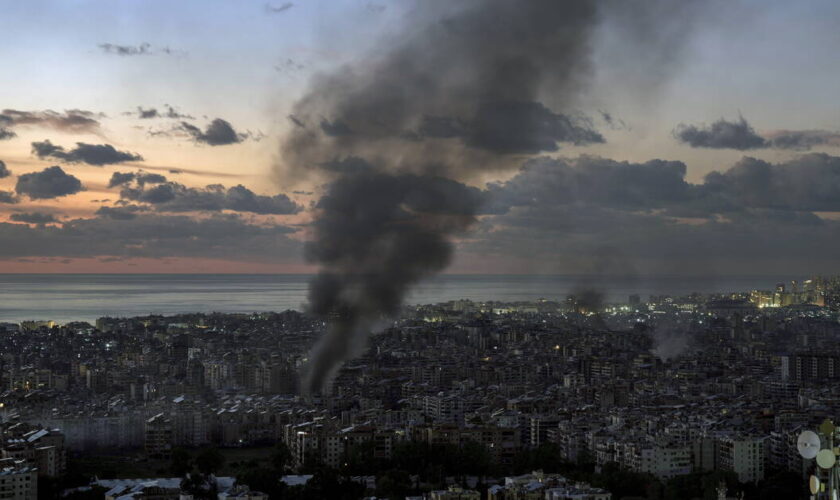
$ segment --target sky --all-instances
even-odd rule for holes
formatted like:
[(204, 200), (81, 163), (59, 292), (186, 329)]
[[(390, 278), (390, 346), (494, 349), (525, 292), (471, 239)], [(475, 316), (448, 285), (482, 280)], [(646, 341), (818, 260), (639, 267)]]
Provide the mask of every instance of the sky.
[[(833, 24), (840, 6), (831, 1), (571, 2), (560, 10), (541, 0), (529, 0), (513, 11), (498, 1), (343, 0), (255, 1), (1, 1), (5, 39), (0, 56), (8, 64), (0, 85), (0, 272), (311, 272), (324, 267), (349, 272), (395, 249), (394, 234), (345, 215), (390, 213), (389, 227), (408, 219), (440, 240), (409, 241), (411, 249), (424, 249), (419, 274), (430, 272), (552, 274), (803, 274), (836, 272), (834, 250), (840, 242), (840, 55), (840, 35)], [(333, 256), (333, 248), (351, 249), (365, 246), (364, 257)]]

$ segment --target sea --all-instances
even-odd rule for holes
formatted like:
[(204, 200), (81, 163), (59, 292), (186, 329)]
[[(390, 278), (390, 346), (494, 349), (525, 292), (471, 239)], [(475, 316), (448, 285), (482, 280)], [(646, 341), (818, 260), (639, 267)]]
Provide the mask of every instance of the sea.
[[(0, 322), (19, 322), (27, 320), (51, 320), (61, 323), (73, 321), (92, 321), (101, 316), (127, 317), (153, 314), (170, 314), (200, 312), (246, 313), (305, 309), (308, 286), (311, 275), (301, 274), (0, 274)], [(477, 301), (533, 301), (538, 299), (561, 300), (581, 289), (593, 289), (602, 293), (608, 302), (623, 303), (633, 294), (638, 294), (644, 301), (651, 295), (685, 295), (693, 292), (708, 293), (748, 291), (754, 289), (772, 289), (777, 282), (787, 282), (798, 277), (736, 276), (682, 276), (612, 277), (553, 275), (461, 275), (445, 274), (428, 279), (414, 286), (405, 299), (407, 304), (431, 304), (461, 299)]]

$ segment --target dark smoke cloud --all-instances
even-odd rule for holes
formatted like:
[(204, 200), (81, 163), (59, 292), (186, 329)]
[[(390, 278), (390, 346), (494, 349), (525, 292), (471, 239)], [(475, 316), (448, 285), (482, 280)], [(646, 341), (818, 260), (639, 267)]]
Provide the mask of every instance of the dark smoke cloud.
[[(377, 321), (395, 313), (408, 289), (419, 280), (445, 268), (452, 254), (451, 238), (470, 227), (477, 214), (505, 209), (504, 204), (487, 203), (486, 194), (460, 183), (490, 171), (517, 167), (525, 155), (556, 151), (562, 147), (605, 142), (589, 118), (575, 108), (593, 73), (593, 42), (604, 17), (620, 11), (615, 23), (628, 23), (627, 34), (643, 28), (648, 34), (634, 38), (646, 42), (625, 45), (627, 58), (651, 52), (650, 35), (668, 24), (658, 8), (639, 1), (626, 10), (609, 7), (613, 2), (535, 0), (521, 3), (504, 0), (468, 0), (461, 2), (417, 2), (410, 29), (398, 39), (382, 42), (385, 49), (366, 61), (315, 78), (309, 91), (296, 103), (289, 118), (295, 125), (281, 148), (283, 168), (278, 174), (295, 180), (308, 176), (327, 181), (326, 193), (318, 205), (306, 256), (322, 270), (310, 285), (310, 310), (331, 320), (329, 332), (313, 351), (304, 391), (318, 393), (344, 360), (356, 353)], [(660, 53), (679, 48), (682, 41), (665, 37), (669, 43)], [(651, 22), (636, 22), (635, 17), (648, 17)]]
[[(575, 101), (591, 72), (591, 38), (599, 20), (598, 4), (590, 1), (554, 2), (550, 1), (510, 2), (495, 0), (487, 2), (462, 2), (448, 6), (437, 2), (420, 3), (412, 18), (425, 26), (393, 44), (395, 48), (381, 57), (372, 57), (369, 62), (318, 77), (309, 93), (295, 105), (292, 115), (297, 126), (283, 147), (283, 160), (297, 174), (349, 156), (361, 157), (381, 168), (422, 173), (436, 172), (459, 178), (471, 171), (510, 167), (512, 159), (503, 158), (508, 153), (528, 153), (557, 150), (561, 144), (587, 144), (604, 140), (587, 119), (574, 111)], [(550, 94), (551, 109), (540, 101)]]
[(702, 126), (679, 124), (674, 131), (674, 136), (680, 141), (696, 148), (727, 149), (746, 150), (768, 147), (765, 139), (756, 133), (752, 126), (741, 116), (738, 121), (732, 122), (722, 119), (716, 121), (709, 126)]
[(4, 161), (0, 160), (0, 178), (4, 178), (9, 177), (11, 174)]
[(43, 224), (59, 222), (53, 215), (39, 212), (20, 212), (18, 213), (14, 213), (9, 216), (12, 221), (34, 224)]
[(47, 167), (43, 171), (19, 175), (15, 189), (19, 195), (26, 195), (33, 199), (49, 199), (66, 196), (80, 192), (84, 189), (80, 181), (75, 176), (66, 173), (58, 166)]
[(143, 157), (138, 154), (118, 150), (108, 144), (90, 144), (77, 142), (75, 149), (67, 150), (63, 146), (54, 145), (48, 139), (41, 142), (32, 142), (32, 151), (39, 159), (56, 159), (71, 163), (84, 163), (95, 166), (101, 166), (133, 161), (142, 161)]
[(445, 268), (449, 262), (453, 249), (448, 237), (463, 230), (472, 222), (478, 191), (451, 180), (435, 177), (365, 172), (340, 178), (331, 184), (327, 192), (316, 205), (318, 216), (313, 224), (314, 239), (306, 245), (306, 255), (309, 261), (321, 264), (321, 272), (310, 285), (309, 306), (312, 313), (325, 317), (333, 315), (335, 322), (316, 348), (308, 372), (307, 392), (318, 392), (337, 367), (337, 362), (355, 354), (361, 349), (376, 321), (397, 312), (410, 285)]
[(197, 142), (207, 144), (211, 146), (218, 146), (239, 143), (250, 137), (249, 133), (238, 133), (228, 121), (216, 117), (203, 131), (198, 127), (186, 122), (182, 122), (180, 128), (192, 137)]
[[(40, 111), (25, 111), (10, 109), (4, 109), (0, 115), (0, 139), (3, 127), (30, 126), (36, 126), (48, 128), (68, 133), (81, 134), (87, 133), (100, 134), (100, 123), (98, 119), (105, 116), (100, 113), (95, 113), (90, 111), (74, 109), (65, 111), (61, 113), (50, 110)], [(11, 133), (14, 138), (14, 133), (10, 130), (5, 131)]]

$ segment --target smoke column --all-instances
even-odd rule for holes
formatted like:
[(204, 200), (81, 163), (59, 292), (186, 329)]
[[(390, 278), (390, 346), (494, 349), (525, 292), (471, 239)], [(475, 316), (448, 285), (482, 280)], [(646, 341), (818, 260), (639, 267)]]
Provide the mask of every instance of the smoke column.
[[(344, 360), (358, 354), (377, 321), (396, 314), (412, 284), (447, 267), (453, 252), (452, 238), (466, 230), (483, 211), (493, 210), (483, 191), (463, 183), (479, 178), (482, 172), (510, 170), (530, 155), (557, 151), (562, 144), (586, 145), (605, 141), (589, 119), (573, 109), (591, 74), (593, 38), (602, 19), (614, 11), (628, 21), (626, 31), (641, 28), (633, 38), (639, 60), (661, 52), (647, 50), (645, 32), (656, 32), (639, 16), (657, 17), (657, 2), (638, 2), (639, 9), (627, 9), (624, 2), (533, 0), (467, 0), (459, 2), (419, 1), (410, 17), (413, 30), (396, 40), (386, 40), (365, 62), (314, 78), (306, 94), (296, 103), (289, 118), (295, 127), (282, 145), (280, 176), (325, 182), (324, 195), (316, 205), (312, 237), (305, 252), (309, 261), (320, 265), (320, 273), (311, 281), (308, 300), (311, 313), (329, 319), (330, 329), (312, 351), (303, 386), (304, 393), (319, 393)], [(657, 39), (676, 48), (681, 44)]]

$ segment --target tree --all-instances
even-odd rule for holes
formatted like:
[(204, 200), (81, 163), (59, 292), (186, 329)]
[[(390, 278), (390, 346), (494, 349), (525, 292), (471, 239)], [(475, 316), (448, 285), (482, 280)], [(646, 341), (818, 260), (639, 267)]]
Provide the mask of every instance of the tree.
[(196, 499), (216, 499), (218, 496), (216, 481), (211, 477), (196, 473), (192, 473), (186, 475), (181, 482), (181, 489), (190, 494)]
[(287, 465), (292, 461), (292, 455), (287, 445), (283, 441), (278, 441), (275, 446), (270, 457), (270, 461), (273, 468), (277, 474), (281, 475), (285, 473)]
[(253, 491), (261, 492), (266, 494), (272, 499), (277, 499), (284, 498), (284, 493), (287, 489), (285, 483), (280, 482), (280, 477), (275, 471), (270, 468), (253, 465), (246, 465), (236, 474), (237, 484), (246, 485)]
[(217, 473), (223, 466), (225, 462), (225, 458), (217, 448), (213, 447), (209, 447), (201, 451), (196, 458), (196, 465), (199, 471), (207, 475)]
[(376, 496), (381, 497), (403, 499), (409, 494), (412, 487), (411, 479), (408, 473), (403, 470), (391, 469), (377, 479), (376, 488)]
[(182, 448), (174, 448), (171, 453), (170, 472), (177, 477), (182, 477), (192, 470), (192, 458), (189, 452)]

